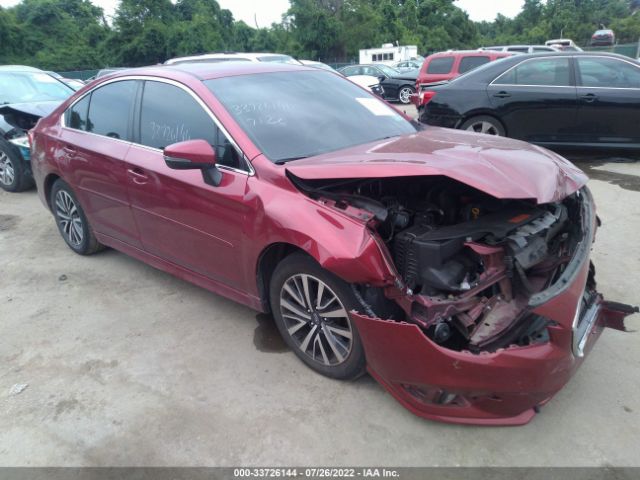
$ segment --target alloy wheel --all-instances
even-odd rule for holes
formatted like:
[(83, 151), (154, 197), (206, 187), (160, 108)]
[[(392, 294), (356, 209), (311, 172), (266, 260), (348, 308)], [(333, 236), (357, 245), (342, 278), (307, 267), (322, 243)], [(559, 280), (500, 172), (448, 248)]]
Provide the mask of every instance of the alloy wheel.
[(401, 88), (399, 95), (399, 99), (403, 104), (407, 104), (410, 102), (410, 98), (412, 94), (413, 93), (411, 89), (407, 88), (403, 88), (402, 90)]
[(489, 134), (487, 135), (501, 136), (496, 126), (489, 122), (485, 121), (479, 121), (468, 126), (467, 131), (478, 133)]
[(316, 277), (306, 274), (296, 274), (287, 279), (280, 292), (280, 309), (285, 327), (297, 347), (314, 361), (324, 366), (335, 366), (341, 364), (348, 358), (353, 346), (353, 332), (348, 313), (341, 301), (328, 285)]
[(55, 199), (56, 209), (56, 216), (62, 232), (68, 242), (76, 247), (81, 245), (84, 237), (83, 230), (83, 223), (77, 205), (69, 193), (63, 190), (57, 192)]
[(15, 177), (15, 172), (14, 167), (8, 155), (4, 152), (0, 151), (0, 181), (3, 185), (10, 186), (14, 183)]

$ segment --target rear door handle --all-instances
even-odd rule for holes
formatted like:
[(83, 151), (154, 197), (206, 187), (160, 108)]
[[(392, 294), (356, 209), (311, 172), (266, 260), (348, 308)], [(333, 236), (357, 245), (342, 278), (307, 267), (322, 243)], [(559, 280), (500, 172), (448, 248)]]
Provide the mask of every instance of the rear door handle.
[(149, 178), (142, 169), (135, 167), (137, 168), (131, 168), (127, 170), (133, 182), (139, 185), (143, 185), (147, 183), (149, 179)]
[(584, 101), (588, 103), (592, 103), (596, 101), (598, 98), (599, 97), (595, 94), (593, 93), (589, 93), (587, 94), (581, 96), (581, 97)]
[(505, 91), (501, 91), (493, 95), (494, 97), (501, 98), (507, 98), (511, 97), (511, 94)]

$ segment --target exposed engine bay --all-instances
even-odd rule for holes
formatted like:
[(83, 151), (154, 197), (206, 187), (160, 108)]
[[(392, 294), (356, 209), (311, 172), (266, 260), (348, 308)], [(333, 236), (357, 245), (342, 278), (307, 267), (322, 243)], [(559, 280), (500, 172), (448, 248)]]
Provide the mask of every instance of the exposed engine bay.
[(548, 319), (531, 314), (529, 304), (531, 297), (548, 288), (558, 280), (583, 236), (580, 191), (558, 203), (538, 205), (532, 200), (501, 200), (449, 178), (439, 176), (307, 181), (298, 186), (311, 196), (334, 201), (337, 208), (358, 207), (375, 215), (370, 224), (386, 247), (411, 302), (396, 297), (396, 303), (380, 290), (359, 285), (358, 294), (365, 306), (378, 316), (417, 323), (432, 340), (443, 347), (474, 352), (491, 351), (511, 345), (527, 345), (548, 340)]
[[(1, 120), (3, 120), (8, 128), (3, 133), (4, 138), (17, 147), (24, 159), (28, 160), (30, 156), (29, 149), (29, 141), (26, 133), (35, 126), (41, 117), (33, 113), (24, 111), (8, 106), (2, 106), (0, 109)], [(5, 130), (0, 128), (0, 131)]]

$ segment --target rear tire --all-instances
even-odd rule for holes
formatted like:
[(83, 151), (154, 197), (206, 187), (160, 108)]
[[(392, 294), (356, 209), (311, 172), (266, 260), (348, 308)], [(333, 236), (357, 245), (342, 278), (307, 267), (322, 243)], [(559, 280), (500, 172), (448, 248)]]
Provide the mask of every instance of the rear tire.
[(496, 119), (492, 117), (483, 115), (470, 118), (461, 125), (460, 129), (477, 133), (481, 133), (496, 136), (506, 136), (506, 132), (502, 124)]
[(14, 193), (24, 191), (33, 187), (34, 183), (29, 167), (26, 162), (14, 146), (5, 140), (0, 138), (0, 188), (8, 192)]
[(82, 208), (74, 193), (68, 184), (59, 178), (52, 186), (50, 198), (50, 203), (55, 220), (61, 235), (69, 247), (76, 253), (83, 255), (91, 255), (105, 248), (98, 242)]
[(317, 372), (331, 378), (346, 380), (356, 378), (365, 372), (366, 362), (363, 348), (358, 332), (349, 315), (349, 311), (361, 309), (350, 285), (324, 269), (310, 257), (301, 253), (296, 253), (287, 257), (276, 267), (270, 282), (270, 302), (276, 324), (285, 342), (304, 363)]

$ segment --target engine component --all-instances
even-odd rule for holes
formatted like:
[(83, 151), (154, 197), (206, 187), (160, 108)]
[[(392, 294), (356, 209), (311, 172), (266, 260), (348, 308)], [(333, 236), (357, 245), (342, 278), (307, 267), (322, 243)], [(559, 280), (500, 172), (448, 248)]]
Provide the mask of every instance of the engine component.
[[(469, 283), (465, 281), (465, 273), (469, 270), (458, 254), (463, 250), (465, 242), (486, 237), (487, 243), (500, 244), (512, 233), (518, 234), (529, 227), (530, 223), (542, 219), (538, 224), (551, 225), (546, 219), (545, 211), (541, 209), (524, 207), (520, 209), (509, 208), (466, 222), (439, 227), (416, 225), (398, 233), (395, 237), (393, 247), (396, 266), (410, 288), (414, 289), (418, 286), (426, 287), (430, 290), (449, 292), (461, 291), (469, 288)], [(524, 232), (517, 239), (519, 244), (513, 239), (513, 256), (525, 269), (538, 263), (547, 256), (547, 242), (540, 236), (527, 241)], [(469, 211), (473, 215), (479, 212), (477, 207), (472, 207)], [(536, 234), (538, 229), (532, 229)]]
[(435, 325), (434, 331), (433, 338), (436, 343), (441, 344), (445, 342), (450, 339), (451, 335), (451, 329), (448, 323), (444, 322), (441, 322)]
[(398, 233), (394, 240), (395, 264), (408, 286), (413, 289), (418, 285), (430, 285), (434, 288), (448, 290), (456, 290), (455, 284), (460, 283), (464, 275), (464, 267), (456, 262), (448, 262), (447, 267), (443, 269), (444, 263), (457, 253), (463, 248), (464, 242), (462, 238), (439, 241), (424, 240), (425, 235), (432, 231), (433, 227), (415, 226)]

